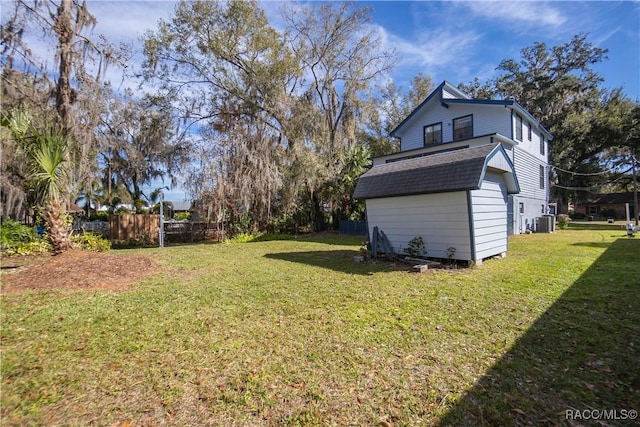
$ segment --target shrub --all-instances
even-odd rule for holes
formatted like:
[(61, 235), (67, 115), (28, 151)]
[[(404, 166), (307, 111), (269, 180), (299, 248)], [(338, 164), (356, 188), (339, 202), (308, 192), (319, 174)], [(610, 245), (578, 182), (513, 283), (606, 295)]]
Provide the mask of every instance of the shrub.
[(12, 220), (7, 220), (1, 223), (0, 230), (1, 238), (0, 242), (3, 250), (4, 249), (17, 246), (21, 243), (25, 243), (37, 240), (39, 237), (35, 227), (29, 227)]
[(296, 238), (292, 235), (279, 233), (238, 233), (232, 237), (223, 240), (223, 243), (241, 243), (258, 242), (278, 240), (292, 240)]
[(420, 236), (416, 236), (408, 242), (408, 246), (405, 251), (409, 256), (421, 257), (426, 256), (427, 252), (425, 244), (423, 238)]
[(191, 213), (189, 212), (177, 212), (179, 213), (175, 213), (174, 218), (177, 221), (181, 221), (190, 220), (191, 217)]
[(105, 211), (95, 211), (94, 213), (93, 211), (89, 218), (90, 221), (109, 221), (109, 213)]
[(38, 235), (36, 227), (31, 227), (23, 225), (15, 221), (8, 220), (3, 222), (0, 228), (0, 246), (6, 255), (29, 255), (49, 252), (51, 247), (47, 240)]
[(247, 243), (253, 241), (254, 241), (254, 239), (260, 235), (256, 234), (243, 232), (234, 235), (233, 237), (224, 239), (222, 243)]
[(11, 256), (15, 255), (22, 256), (39, 254), (51, 252), (52, 248), (49, 242), (42, 238), (36, 239), (38, 240), (27, 242), (23, 242), (16, 245), (8, 248), (4, 250), (4, 254)]
[(81, 249), (86, 250), (100, 252), (107, 251), (111, 249), (111, 243), (107, 240), (98, 234), (90, 232), (83, 232), (85, 233), (71, 235), (72, 242)]
[(570, 220), (570, 219), (569, 215), (563, 214), (558, 214), (556, 218), (558, 227), (560, 229), (566, 229)]

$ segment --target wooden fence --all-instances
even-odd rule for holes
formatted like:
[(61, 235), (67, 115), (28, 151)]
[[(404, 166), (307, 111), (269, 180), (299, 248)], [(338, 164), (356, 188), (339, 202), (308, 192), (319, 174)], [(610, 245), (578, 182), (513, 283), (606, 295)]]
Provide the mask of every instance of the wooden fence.
[(158, 242), (160, 222), (160, 215), (147, 215), (123, 214), (121, 215), (110, 215), (109, 220), (109, 240), (121, 242), (128, 241), (137, 241), (151, 244)]
[[(159, 234), (160, 220), (159, 215), (146, 215), (124, 214), (122, 215), (110, 215), (108, 236), (109, 240), (117, 242), (135, 241), (150, 244), (157, 244), (159, 241)], [(165, 238), (165, 242), (189, 242), (207, 240), (222, 241), (226, 235), (226, 228), (223, 223), (193, 222), (173, 222), (169, 221), (164, 223)]]

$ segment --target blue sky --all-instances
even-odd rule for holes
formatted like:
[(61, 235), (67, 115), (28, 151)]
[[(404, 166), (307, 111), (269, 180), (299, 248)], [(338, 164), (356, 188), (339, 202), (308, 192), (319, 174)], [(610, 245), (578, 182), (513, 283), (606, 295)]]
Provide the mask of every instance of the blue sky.
[[(419, 72), (431, 76), (436, 84), (445, 79), (455, 84), (469, 82), (475, 77), (484, 80), (497, 74), (496, 68), (503, 58), (519, 58), (521, 49), (537, 42), (545, 42), (549, 47), (566, 43), (577, 33), (587, 33), (589, 41), (596, 46), (609, 49), (609, 60), (594, 67), (604, 77), (606, 87), (623, 87), (627, 97), (640, 100), (640, 1), (566, 1), (558, 2), (536, 1), (475, 1), (469, 2), (411, 1), (360, 1), (356, 4), (372, 7), (372, 25), (378, 30), (386, 48), (395, 50), (398, 61), (390, 76), (399, 84), (405, 85)], [(139, 60), (141, 47), (137, 39), (146, 29), (154, 29), (159, 18), (169, 19), (175, 3), (171, 1), (115, 1), (89, 0), (89, 8), (99, 21), (93, 33), (104, 33), (109, 40), (135, 42)], [(274, 0), (262, 0), (260, 4), (275, 27), (281, 29), (280, 9), (283, 2)]]
[(626, 94), (633, 99), (640, 99), (640, 2), (617, 1), (511, 2), (482, 1), (470, 2), (436, 2), (375, 1), (358, 3), (373, 7), (373, 22), (384, 29), (389, 45), (395, 48), (399, 61), (393, 75), (400, 82), (406, 82), (419, 71), (431, 76), (436, 84), (445, 79), (453, 83), (469, 82), (476, 76), (482, 81), (497, 75), (496, 68), (503, 58), (520, 58), (520, 49), (543, 41), (549, 47), (567, 43), (577, 33), (587, 33), (589, 41), (598, 47), (609, 49), (609, 60), (594, 67), (605, 79), (605, 87), (623, 87)]
[[(468, 82), (477, 77), (482, 81), (498, 75), (496, 68), (503, 58), (519, 59), (521, 49), (540, 41), (552, 47), (569, 42), (576, 33), (588, 33), (588, 39), (594, 46), (609, 49), (608, 60), (594, 67), (605, 79), (604, 86), (610, 88), (622, 87), (625, 94), (633, 100), (640, 100), (640, 1), (565, 1), (561, 2), (491, 1), (457, 2), (423, 1), (360, 1), (359, 5), (373, 8), (371, 25), (378, 31), (385, 48), (394, 50), (398, 62), (389, 77), (406, 89), (410, 80), (420, 72), (431, 77), (435, 85), (446, 79), (455, 84)], [(171, 1), (111, 1), (89, 0), (89, 9), (99, 20), (93, 34), (103, 34), (113, 42), (133, 42), (135, 54), (132, 62), (141, 61), (141, 46), (137, 38), (147, 29), (154, 29), (159, 18), (169, 19), (175, 3)], [(281, 29), (280, 9), (282, 1), (264, 0), (260, 3), (275, 28)], [(183, 200), (184, 194), (178, 190), (166, 195), (167, 200)], [(122, 79), (113, 76), (115, 86), (122, 84)]]

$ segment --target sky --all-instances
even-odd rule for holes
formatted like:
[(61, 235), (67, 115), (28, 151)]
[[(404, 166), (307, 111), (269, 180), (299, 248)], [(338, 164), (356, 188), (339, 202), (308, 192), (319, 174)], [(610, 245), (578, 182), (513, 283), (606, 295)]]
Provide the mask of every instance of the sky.
[[(640, 100), (640, 1), (631, 1), (565, 1), (559, 2), (537, 1), (480, 1), (466, 2), (416, 1), (358, 1), (357, 4), (372, 8), (372, 25), (379, 34), (384, 48), (395, 52), (396, 64), (389, 76), (397, 85), (406, 89), (411, 79), (419, 73), (430, 76), (435, 86), (445, 80), (454, 84), (467, 83), (477, 77), (482, 82), (500, 74), (496, 68), (504, 58), (520, 59), (520, 50), (541, 41), (550, 47), (568, 43), (576, 34), (587, 33), (589, 42), (597, 47), (608, 49), (608, 60), (593, 67), (604, 79), (603, 86), (611, 89), (621, 87), (626, 96), (633, 100)], [(159, 19), (170, 19), (175, 3), (171, 1), (114, 1), (88, 0), (89, 10), (99, 21), (92, 33), (103, 34), (113, 43), (124, 42), (134, 44), (134, 53), (129, 70), (135, 70), (142, 59), (142, 46), (138, 39), (147, 30), (156, 28)], [(264, 0), (259, 2), (275, 29), (283, 29), (280, 13), (282, 1)], [(179, 191), (171, 191), (164, 196), (169, 200), (182, 200), (185, 196)], [(127, 80), (112, 76), (115, 87), (129, 85)]]

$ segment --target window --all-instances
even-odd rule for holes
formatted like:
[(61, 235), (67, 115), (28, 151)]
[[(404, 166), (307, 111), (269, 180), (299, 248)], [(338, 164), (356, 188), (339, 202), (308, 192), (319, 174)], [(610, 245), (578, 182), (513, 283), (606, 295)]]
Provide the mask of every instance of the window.
[(520, 115), (516, 115), (515, 134), (515, 139), (521, 141), (522, 141), (522, 137), (523, 131), (522, 126), (523, 128), (522, 118)]
[(520, 214), (524, 214), (525, 212), (524, 208), (524, 204), (523, 202), (519, 202), (519, 212)]
[(540, 141), (540, 153), (541, 155), (545, 155), (545, 142), (544, 137), (541, 136)]
[(431, 145), (438, 144), (442, 143), (442, 122), (430, 125), (424, 127), (424, 145), (426, 146)]
[(528, 123), (528, 141), (531, 141), (532, 139), (532, 127), (531, 123)]
[(545, 169), (543, 165), (541, 165), (539, 166), (540, 178), (540, 188), (543, 189), (545, 188)]
[(473, 137), (473, 119), (472, 115), (457, 118), (453, 120), (453, 140), (456, 141)]

